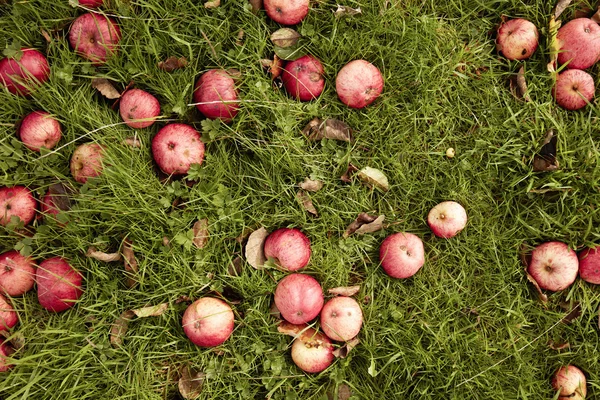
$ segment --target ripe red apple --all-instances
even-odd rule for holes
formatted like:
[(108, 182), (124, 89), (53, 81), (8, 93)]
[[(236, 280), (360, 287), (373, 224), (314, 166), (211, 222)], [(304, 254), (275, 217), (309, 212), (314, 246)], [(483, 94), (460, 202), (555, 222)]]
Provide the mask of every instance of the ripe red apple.
[(10, 222), (12, 216), (16, 216), (26, 225), (30, 223), (33, 219), (36, 211), (36, 201), (30, 191), (25, 186), (16, 186), (12, 187), (0, 187), (0, 225), (5, 226)]
[(38, 86), (44, 83), (49, 79), (50, 73), (50, 68), (47, 60), (45, 56), (37, 50), (24, 48), (20, 50), (20, 58), (5, 58), (0, 61), (0, 80), (3, 84), (11, 93), (23, 96), (27, 96)]
[(535, 280), (542, 289), (553, 291), (557, 291), (565, 289), (571, 285), (575, 280), (577, 276), (579, 265), (577, 254), (564, 243), (555, 241), (544, 243), (536, 247), (531, 254), (531, 261), (528, 267), (528, 272)]
[(93, 8), (97, 8), (103, 5), (103, 0), (79, 0), (79, 4), (86, 7)]
[(310, 259), (311, 254), (310, 241), (307, 236), (297, 229), (281, 228), (269, 234), (264, 243), (264, 254), (267, 259), (272, 258), (277, 265), (286, 270), (291, 271), (296, 271), (306, 266)]
[(561, 64), (567, 64), (567, 68), (572, 69), (587, 69), (596, 63), (600, 57), (600, 26), (595, 22), (588, 18), (578, 18), (568, 22), (557, 31), (557, 40), (560, 46), (560, 50), (558, 54), (558, 62)]
[(42, 307), (49, 311), (60, 312), (64, 311), (74, 306), (83, 293), (82, 286), (83, 276), (77, 271), (65, 260), (59, 257), (56, 257), (45, 260), (40, 263), (36, 273), (36, 277), (38, 301)]
[(358, 303), (352, 298), (343, 296), (339, 296), (328, 301), (324, 306), (321, 312), (320, 325), (325, 334), (331, 339), (337, 341), (348, 341), (357, 336), (361, 328), (363, 320), (363, 316), (362, 311)]
[(135, 129), (142, 129), (150, 126), (155, 122), (156, 118), (160, 113), (160, 103), (152, 94), (140, 89), (130, 89), (121, 97), (119, 105), (120, 111), (120, 115), (128, 126)]
[(13, 354), (14, 350), (13, 349), (8, 342), (4, 342), (0, 344), (0, 372), (5, 372), (9, 370), (13, 367), (13, 365), (8, 363), (7, 357), (9, 357)]
[(315, 318), (319, 313), (323, 307), (324, 301), (322, 289), (317, 280), (308, 275), (295, 273), (287, 276), (280, 281), (276, 288), (274, 296), (275, 304), (284, 319), (293, 324), (303, 324)]
[(0, 294), (0, 331), (4, 331), (10, 329), (16, 325), (18, 321), (18, 316), (13, 307), (4, 296)]
[(159, 130), (152, 140), (152, 151), (153, 157), (159, 167), (164, 173), (169, 175), (186, 174), (189, 170), (192, 164), (202, 164), (204, 156), (205, 147), (201, 139), (201, 135), (192, 127), (188, 125), (179, 123), (173, 123), (166, 126)]
[(442, 238), (451, 238), (457, 235), (466, 226), (467, 220), (467, 215), (465, 209), (459, 203), (452, 201), (446, 201), (441, 203), (440, 203), (430, 210), (427, 220), (429, 226), (435, 235)]
[(227, 340), (231, 334), (234, 328), (234, 314), (230, 306), (222, 300), (210, 297), (205, 297), (197, 300), (188, 307), (184, 313), (182, 323), (183, 328), (186, 335), (195, 345), (206, 347), (218, 346)]
[(508, 60), (521, 60), (529, 58), (537, 49), (539, 36), (536, 26), (531, 22), (527, 20), (518, 18), (506, 21), (499, 26), (497, 35), (496, 44), (497, 50), (503, 54)]
[(555, 391), (559, 391), (559, 400), (584, 400), (587, 394), (586, 379), (584, 374), (580, 369), (573, 365), (568, 365), (558, 369), (558, 370), (553, 377), (552, 382), (552, 386)]
[(35, 281), (35, 261), (29, 257), (24, 257), (17, 251), (13, 250), (0, 254), (0, 291), (12, 297), (22, 295), (32, 289)]
[(401, 232), (390, 235), (384, 239), (380, 247), (380, 258), (381, 264), (385, 272), (390, 276), (396, 278), (407, 278), (412, 276), (424, 265), (424, 249), (422, 240), (417, 236), (410, 233)]
[(333, 347), (330, 340), (323, 334), (314, 330), (313, 328), (308, 328), (295, 339), (292, 345), (291, 353), (292, 359), (296, 365), (304, 371), (310, 373), (317, 373), (322, 371), (331, 365), (334, 359), (333, 351)]
[(101, 175), (103, 168), (103, 157), (104, 147), (96, 143), (85, 143), (76, 148), (72, 156), (70, 163), (70, 167), (71, 173), (76, 181), (80, 183), (86, 183), (89, 178), (93, 178)]
[(239, 99), (234, 80), (228, 72), (224, 70), (209, 70), (203, 74), (197, 82), (193, 94), (193, 98), (197, 108), (204, 116), (210, 119), (220, 119), (225, 122), (229, 122), (237, 115), (239, 108)]
[(80, 55), (97, 65), (104, 64), (108, 58), (117, 52), (121, 34), (119, 27), (114, 20), (101, 14), (93, 13), (88, 13), (80, 16), (73, 22), (69, 34), (69, 41), (72, 48)]
[(567, 110), (576, 110), (585, 107), (593, 98), (595, 94), (595, 84), (592, 76), (585, 71), (574, 69), (564, 71), (558, 75), (555, 86), (552, 93), (555, 98), (558, 105)]
[(589, 283), (596, 284), (600, 284), (600, 246), (595, 248), (587, 248), (581, 251), (578, 256), (579, 262), (579, 276), (585, 281)]
[(54, 148), (61, 138), (62, 129), (60, 123), (47, 112), (43, 111), (34, 111), (26, 116), (21, 123), (18, 132), (19, 137), (25, 146), (31, 150), (39, 152), (42, 147), (49, 149)]
[(282, 76), (283, 86), (290, 95), (301, 101), (308, 101), (317, 98), (322, 92), (324, 88), (325, 82), (323, 75), (324, 69), (320, 61), (316, 58), (310, 55), (306, 55), (295, 60), (286, 63)]
[(302, 21), (308, 13), (310, 0), (264, 0), (264, 7), (268, 16), (276, 22), (285, 25), (295, 25)]
[(382, 92), (384, 85), (383, 77), (377, 67), (365, 60), (354, 60), (344, 66), (339, 72), (336, 79), (336, 91), (339, 98), (343, 103), (352, 108), (362, 108), (368, 106), (377, 99)]

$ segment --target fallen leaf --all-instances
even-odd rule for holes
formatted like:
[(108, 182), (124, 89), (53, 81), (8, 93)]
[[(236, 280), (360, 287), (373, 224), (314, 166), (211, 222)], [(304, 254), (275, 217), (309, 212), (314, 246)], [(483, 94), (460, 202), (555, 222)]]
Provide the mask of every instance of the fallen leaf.
[(334, 13), (335, 17), (338, 18), (346, 16), (353, 16), (357, 15), (362, 14), (362, 10), (359, 7), (355, 9), (350, 7), (346, 6), (337, 5), (337, 9)]
[(118, 253), (108, 253), (97, 251), (95, 247), (91, 246), (87, 249), (86, 256), (92, 258), (93, 258), (99, 261), (105, 262), (109, 262), (120, 261), (122, 258), (120, 254)]
[(246, 260), (253, 268), (257, 269), (261, 269), (266, 261), (263, 248), (264, 242), (268, 234), (267, 230), (263, 226), (261, 228), (251, 233), (248, 239), (245, 249), (245, 254)]
[(50, 185), (48, 191), (51, 197), (51, 201), (55, 207), (62, 211), (67, 211), (71, 209), (71, 201), (70, 196), (73, 192), (73, 189), (61, 183), (57, 183)]
[(181, 395), (184, 399), (189, 400), (194, 400), (199, 398), (201, 394), (202, 389), (206, 374), (194, 369), (188, 364), (183, 366), (180, 372), (181, 376), (178, 382), (178, 388)]
[(560, 44), (557, 38), (557, 32), (561, 25), (561, 21), (557, 19), (552, 15), (549, 24), (549, 48), (550, 60), (547, 66), (547, 70), (556, 77), (557, 73), (556, 68), (557, 63), (558, 55), (560, 51)]
[(521, 66), (516, 76), (512, 77), (510, 81), (511, 92), (516, 99), (522, 99), (527, 102), (531, 102), (532, 101), (527, 90), (527, 85), (524, 70), (524, 66)]
[(548, 297), (542, 291), (539, 285), (535, 279), (529, 274), (527, 270), (525, 270), (526, 276), (529, 282), (531, 282), (534, 286), (537, 292), (540, 299), (543, 303), (547, 303), (548, 301)]
[(547, 344), (550, 349), (558, 351), (570, 348), (570, 344), (567, 342), (554, 342), (553, 340), (549, 340), (547, 343)]
[(302, 131), (309, 141), (317, 141), (324, 138), (349, 142), (353, 141), (352, 133), (352, 129), (343, 121), (331, 118), (323, 120), (319, 118), (315, 118), (309, 122)]
[(355, 232), (357, 234), (363, 234), (372, 233), (381, 230), (383, 227), (383, 223), (385, 219), (385, 215), (379, 215), (373, 222), (365, 224), (359, 227)]
[(188, 64), (188, 60), (184, 57), (180, 57), (178, 58), (174, 56), (170, 56), (164, 61), (158, 62), (158, 68), (167, 72), (172, 72), (178, 69), (185, 68)]
[(121, 314), (114, 322), (111, 327), (110, 334), (110, 341), (112, 346), (115, 347), (122, 345), (124, 337), (128, 329), (128, 323), (135, 315), (130, 309)]
[(238, 46), (241, 46), (243, 44), (243, 40), (245, 33), (243, 30), (240, 30), (238, 33), (235, 44)]
[(277, 46), (284, 49), (289, 48), (297, 44), (301, 36), (298, 32), (293, 29), (289, 28), (282, 28), (272, 33), (270, 38), (273, 43)]
[(360, 180), (367, 185), (371, 187), (377, 187), (385, 191), (389, 191), (389, 184), (388, 179), (384, 173), (381, 170), (369, 167), (365, 167), (356, 173)]
[(554, 19), (558, 19), (565, 9), (569, 6), (572, 1), (573, 0), (559, 0), (555, 8), (554, 15)]
[(242, 261), (243, 261), (241, 257), (237, 256), (236, 258), (231, 261), (228, 267), (228, 274), (232, 276), (240, 276), (242, 272)]
[(597, 23), (600, 23), (600, 6), (598, 9), (590, 19)]
[(342, 346), (333, 351), (333, 355), (338, 358), (346, 358), (353, 348), (355, 348), (360, 342), (358, 338), (354, 338), (347, 342)]
[(249, 0), (249, 4), (250, 3), (252, 8), (252, 12), (256, 14), (259, 11), (263, 8), (263, 0)]
[[(41, 32), (42, 35), (47, 42), (51, 42), (52, 41), (52, 37), (51, 36), (46, 30), (42, 29)], [(1, 0), (0, 3), (1, 5)]]
[(131, 310), (138, 318), (142, 318), (154, 316), (159, 316), (163, 314), (168, 308), (169, 303), (163, 303), (158, 305), (145, 307), (137, 309)]
[(305, 324), (292, 324), (286, 321), (281, 321), (278, 326), (277, 329), (279, 333), (286, 334), (295, 338), (297, 337), (309, 327)]
[(546, 134), (543, 141), (543, 144), (539, 153), (534, 156), (533, 165), (533, 171), (538, 172), (554, 171), (559, 168), (559, 164), (556, 158), (557, 150), (556, 146), (557, 142), (557, 137), (554, 133), (553, 129), (550, 129)]
[(221, 0), (212, 0), (204, 3), (204, 7), (207, 8), (215, 8), (220, 6), (221, 2)]
[(350, 163), (349, 164), (347, 169), (344, 173), (340, 178), (340, 180), (346, 183), (350, 183), (352, 181), (351, 179), (353, 175), (358, 169), (357, 167)]
[(138, 273), (138, 265), (136, 257), (132, 247), (132, 242), (126, 238), (123, 242), (122, 249), (125, 270), (126, 272), (127, 278), (126, 282), (128, 287), (133, 287), (137, 283), (133, 276)]
[(352, 396), (352, 392), (350, 388), (347, 384), (343, 384), (339, 385), (338, 390), (337, 400), (348, 400)]
[(190, 297), (186, 295), (181, 295), (183, 296), (179, 296), (175, 301), (175, 304), (181, 304), (179, 303), (189, 302), (191, 303), (192, 301)]
[(344, 296), (350, 297), (356, 294), (360, 291), (360, 286), (351, 286), (349, 287), (337, 287), (329, 289), (328, 288), (328, 293), (330, 294)]
[(208, 224), (209, 222), (207, 218), (199, 220), (193, 225), (193, 235), (194, 233), (193, 243), (197, 248), (202, 249), (205, 247), (208, 241), (209, 237)]
[(136, 148), (137, 148), (141, 147), (141, 143), (139, 139), (135, 136), (133, 136), (126, 138), (123, 142), (123, 144)]
[(568, 303), (570, 302), (560, 302), (560, 306), (563, 310), (568, 311), (568, 314), (561, 319), (561, 323), (562, 322), (568, 325), (580, 317), (582, 313), (581, 308), (581, 304), (578, 302)]
[(299, 190), (296, 196), (302, 205), (305, 210), (309, 213), (315, 216), (318, 216), (318, 213), (311, 200), (310, 197), (307, 192), (303, 190)]
[(345, 238), (349, 237), (352, 234), (359, 228), (365, 224), (371, 223), (378, 218), (367, 213), (361, 212), (358, 216), (347, 228), (343, 236)]
[(585, 1), (581, 0), (577, 0), (576, 4), (576, 8), (574, 14), (574, 18), (589, 18), (589, 16), (592, 12), (593, 11)]
[(92, 84), (91, 82), (92, 87), (98, 90), (102, 95), (108, 99), (117, 99), (121, 97), (121, 94), (115, 88), (112, 83), (108, 80), (104, 78), (92, 78)]
[(307, 191), (314, 192), (316, 192), (320, 190), (324, 185), (323, 181), (317, 180), (311, 180), (311, 179), (307, 177), (303, 182), (299, 184), (299, 187)]

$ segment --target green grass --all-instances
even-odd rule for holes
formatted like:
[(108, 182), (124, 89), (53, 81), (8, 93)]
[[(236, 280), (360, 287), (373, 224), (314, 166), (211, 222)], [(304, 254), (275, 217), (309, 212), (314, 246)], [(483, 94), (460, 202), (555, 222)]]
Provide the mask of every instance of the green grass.
[[(357, 399), (551, 399), (550, 376), (561, 364), (574, 363), (588, 373), (590, 398), (600, 398), (598, 322), (599, 290), (579, 280), (570, 289), (551, 295), (547, 306), (542, 305), (525, 277), (518, 255), (520, 245), (559, 239), (577, 248), (600, 242), (600, 154), (597, 150), (599, 110), (595, 104), (575, 113), (558, 109), (550, 95), (552, 80), (547, 71), (547, 21), (554, 5), (542, 0), (346, 1), (342, 4), (363, 9), (362, 16), (335, 19), (336, 1), (313, 1), (308, 17), (298, 26), (306, 51), (324, 61), (327, 84), (321, 98), (301, 105), (273, 86), (258, 60), (272, 56), (269, 34), (279, 27), (262, 12), (253, 16), (244, 0), (224, 0), (220, 8), (208, 10), (198, 0), (110, 0), (106, 13), (117, 15), (123, 34), (120, 54), (98, 69), (72, 53), (65, 38), (70, 21), (81, 12), (64, 1), (12, 1), (0, 6), (0, 48), (28, 45), (47, 53), (52, 69), (51, 80), (27, 100), (0, 91), (0, 185), (24, 184), (40, 195), (55, 181), (70, 183), (79, 190), (67, 226), (39, 220), (32, 227), (33, 237), (2, 227), (0, 251), (19, 248), (40, 260), (56, 255), (64, 256), (85, 275), (85, 294), (75, 308), (53, 316), (40, 307), (34, 292), (12, 300), (21, 320), (11, 333), (25, 337), (25, 347), (14, 356), (15, 369), (0, 377), (0, 399), (177, 399), (177, 369), (186, 362), (207, 373), (201, 399), (324, 399), (345, 383)], [(290, 337), (277, 333), (276, 320), (268, 315), (274, 289), (283, 274), (273, 269), (258, 272), (244, 262), (239, 277), (228, 274), (229, 263), (244, 251), (235, 239), (244, 229), (262, 226), (270, 230), (285, 226), (301, 227), (311, 239), (313, 255), (306, 272), (318, 278), (324, 288), (360, 283), (365, 320), (358, 347), (321, 374), (307, 376), (291, 362)], [(242, 109), (231, 125), (217, 124), (205, 131), (206, 161), (192, 176), (199, 182), (187, 187), (185, 180), (162, 183), (156, 175), (149, 148), (151, 137), (165, 122), (135, 132), (143, 144), (138, 150), (120, 144), (134, 133), (91, 86), (90, 76), (108, 77), (123, 88), (131, 81), (159, 97), (165, 118), (192, 124), (203, 132), (202, 117), (191, 104), (194, 83), (201, 72), (216, 67), (240, 69)], [(241, 299), (235, 306), (236, 326), (232, 337), (217, 350), (196, 348), (184, 335), (180, 320), (186, 304), (175, 304), (179, 296), (202, 297), (217, 290)], [(514, 100), (506, 83), (521, 65), (498, 58), (491, 33), (502, 15), (531, 19), (541, 30), (540, 49), (524, 65), (533, 103)], [(380, 67), (385, 79), (385, 92), (375, 104), (363, 110), (351, 110), (337, 100), (334, 85), (336, 73), (346, 62), (362, 57)], [(410, 231), (424, 238), (426, 266), (411, 280), (387, 278), (378, 264), (378, 245), (388, 233)], [(62, 149), (43, 157), (28, 150), (16, 140), (13, 124), (35, 108), (51, 112), (63, 123)], [(428, 210), (438, 202), (450, 199), (464, 203), (470, 218), (468, 228), (452, 240), (434, 238), (425, 223)], [(68, 162), (76, 145), (91, 140), (107, 146), (107, 167), (100, 177), (82, 186), (71, 179)], [(314, 117), (339, 117), (356, 129), (356, 143), (307, 142), (299, 131)], [(126, 288), (122, 264), (100, 262), (84, 257), (88, 246), (115, 252), (125, 236), (132, 240), (140, 264), (139, 285)], [(124, 310), (169, 302), (165, 315), (132, 321), (122, 346), (113, 349), (109, 341), (110, 326)], [(349, 163), (382, 169), (391, 182), (387, 193), (339, 180)], [(558, 133), (559, 172), (532, 173), (532, 158), (548, 128)], [(387, 228), (374, 234), (341, 238), (348, 224), (362, 211), (386, 215)], [(320, 217), (310, 217), (296, 200), (297, 184), (308, 176), (325, 181), (323, 190), (310, 195)], [(210, 241), (202, 251), (189, 246), (186, 235), (196, 220), (205, 217), (210, 221)], [(189, 67), (169, 74), (159, 70), (156, 64), (170, 56), (187, 57)], [(579, 302), (583, 315), (569, 325), (559, 322), (567, 314), (561, 302)], [(548, 347), (548, 340), (569, 342), (570, 348), (559, 352)], [(457, 149), (454, 159), (444, 157), (448, 146)], [(52, 33), (53, 41), (46, 43), (40, 29)], [(245, 33), (242, 46), (235, 43), (239, 30)], [(163, 237), (172, 238), (170, 247), (164, 246)], [(572, 6), (562, 19), (574, 15)], [(549, 189), (544, 195), (531, 189)]]

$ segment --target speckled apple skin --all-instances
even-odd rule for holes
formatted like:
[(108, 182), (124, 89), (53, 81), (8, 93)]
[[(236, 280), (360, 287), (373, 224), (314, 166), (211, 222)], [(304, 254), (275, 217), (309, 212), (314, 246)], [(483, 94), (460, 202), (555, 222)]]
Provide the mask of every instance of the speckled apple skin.
[(291, 352), (292, 359), (295, 364), (304, 371), (308, 373), (317, 373), (323, 371), (331, 365), (334, 359), (333, 348), (329, 339), (322, 332), (316, 332), (312, 327), (304, 331), (299, 337), (295, 339), (292, 345)]
[(305, 18), (308, 13), (310, 4), (310, 0), (264, 0), (263, 4), (266, 12), (269, 17), (276, 22), (283, 25), (295, 25), (301, 22)]
[(56, 312), (62, 312), (76, 305), (76, 301), (80, 298), (83, 293), (82, 285), (83, 283), (83, 276), (77, 271), (65, 260), (59, 257), (54, 257), (41, 262), (37, 270), (36, 277), (38, 301), (42, 307), (49, 311)]
[(287, 276), (280, 281), (276, 288), (274, 298), (276, 306), (285, 320), (293, 324), (303, 324), (313, 319), (319, 315), (324, 303), (323, 292), (321, 287), (316, 279), (308, 275), (295, 273)]
[(30, 257), (22, 256), (18, 251), (13, 250), (0, 254), (0, 291), (12, 297), (20, 296), (32, 289), (35, 282), (35, 269), (36, 265), (34, 260)]
[(88, 179), (100, 176), (103, 170), (104, 147), (96, 143), (85, 143), (76, 148), (71, 158), (70, 165), (71, 174), (77, 182), (84, 184)]
[(431, 209), (428, 215), (427, 221), (430, 228), (437, 237), (446, 238), (451, 238), (455, 236), (464, 229), (467, 223), (467, 214), (463, 206), (456, 202), (452, 201), (444, 201)]
[(581, 70), (571, 69), (563, 72), (558, 75), (555, 86), (552, 92), (557, 104), (561, 107), (568, 110), (577, 110), (583, 108), (594, 98), (595, 92), (595, 84), (592, 76), (586, 72)]
[(553, 291), (559, 291), (568, 288), (575, 280), (578, 274), (579, 264), (577, 254), (564, 243), (555, 241), (544, 243), (536, 247), (532, 252), (531, 257), (531, 261), (528, 267), (528, 272), (535, 280), (542, 289)]
[(600, 247), (594, 248), (587, 248), (578, 253), (579, 265), (579, 276), (585, 281), (592, 284), (600, 285)]
[(385, 238), (380, 247), (380, 258), (381, 264), (386, 274), (394, 278), (409, 278), (418, 272), (424, 264), (424, 249), (422, 240), (417, 236), (413, 234), (404, 232), (400, 232), (391, 235)]
[(196, 105), (197, 109), (207, 118), (212, 119), (219, 119), (228, 123), (237, 115), (239, 108), (239, 98), (237, 90), (235, 86), (235, 82), (228, 72), (224, 70), (209, 70), (202, 75), (196, 84), (193, 95), (194, 103), (201, 103)]
[(135, 129), (141, 129), (146, 128), (152, 125), (160, 114), (160, 104), (157, 98), (151, 94), (141, 89), (130, 89), (121, 98), (119, 104), (119, 109), (121, 117), (128, 126)]
[(13, 350), (11, 346), (6, 342), (0, 344), (0, 372), (5, 372), (13, 368), (13, 365), (8, 363), (7, 358), (7, 357), (11, 356), (14, 351)]
[(121, 37), (121, 33), (119, 25), (113, 19), (97, 13), (89, 13), (79, 16), (72, 24), (69, 33), (69, 41), (71, 46), (78, 54), (96, 65), (104, 64), (110, 56), (114, 55), (118, 50)]
[(577, 367), (573, 365), (569, 365), (559, 368), (553, 377), (551, 384), (554, 390), (560, 392), (558, 399), (561, 400), (584, 400), (587, 394), (587, 389), (586, 378), (583, 372)]
[(321, 310), (320, 323), (321, 328), (328, 337), (335, 341), (349, 341), (358, 335), (362, 326), (363, 318), (363, 314), (359, 304), (352, 298), (344, 296), (338, 296), (328, 301)]
[(10, 329), (16, 325), (18, 321), (18, 316), (11, 304), (8, 302), (7, 298), (0, 294), (0, 331), (5, 331)]
[(93, 8), (97, 8), (103, 5), (103, 0), (79, 0), (79, 4), (86, 7)]
[(291, 271), (296, 271), (305, 267), (309, 262), (311, 255), (310, 241), (306, 235), (299, 230), (294, 228), (281, 228), (272, 232), (266, 239), (264, 245), (264, 251), (265, 257), (273, 259), (277, 265), (286, 270)]
[(567, 64), (566, 68), (584, 70), (594, 65), (600, 57), (600, 26), (595, 22), (588, 18), (577, 18), (568, 22), (558, 30), (556, 38), (560, 46), (560, 50), (558, 54), (558, 61), (560, 65)]
[(34, 90), (40, 85), (46, 82), (50, 76), (50, 67), (46, 58), (42, 53), (34, 49), (21, 48), (22, 55), (19, 60), (12, 58), (3, 58), (0, 62), (0, 82), (13, 94), (24, 96), (29, 96), (32, 90)]
[(168, 124), (157, 132), (152, 141), (152, 151), (153, 157), (159, 167), (165, 174), (172, 175), (186, 174), (194, 163), (200, 165), (203, 163), (205, 147), (201, 139), (201, 135), (192, 127), (188, 125), (179, 123)]
[(14, 186), (12, 187), (0, 187), (0, 225), (5, 226), (9, 224), (12, 216), (17, 216), (26, 225), (32, 222), (35, 216), (37, 203), (31, 192), (24, 186)]
[(62, 129), (60, 123), (47, 112), (43, 111), (34, 111), (26, 116), (21, 122), (18, 133), (20, 139), (27, 148), (33, 151), (39, 152), (41, 148), (52, 149), (58, 144), (62, 136)]
[(321, 63), (316, 57), (310, 55), (306, 55), (293, 61), (289, 61), (285, 66), (282, 75), (282, 81), (286, 92), (295, 98), (301, 101), (309, 101), (314, 99), (321, 95), (325, 84), (324, 73), (324, 69)]
[(518, 18), (507, 21), (501, 24), (498, 29), (496, 43), (497, 50), (503, 54), (508, 60), (521, 60), (528, 59), (536, 50), (538, 46), (539, 34), (535, 25), (531, 22), (527, 20)]
[(188, 307), (184, 313), (182, 321), (182, 326), (187, 337), (196, 345), (204, 347), (210, 347), (217, 346), (225, 342), (230, 336), (234, 328), (234, 314), (230, 306), (222, 300), (210, 297), (205, 297), (197, 300)]
[(354, 60), (345, 65), (339, 72), (336, 79), (336, 91), (339, 98), (343, 103), (352, 108), (363, 108), (373, 103), (379, 97), (383, 90), (384, 85), (384, 81), (380, 71), (376, 66), (365, 60)]

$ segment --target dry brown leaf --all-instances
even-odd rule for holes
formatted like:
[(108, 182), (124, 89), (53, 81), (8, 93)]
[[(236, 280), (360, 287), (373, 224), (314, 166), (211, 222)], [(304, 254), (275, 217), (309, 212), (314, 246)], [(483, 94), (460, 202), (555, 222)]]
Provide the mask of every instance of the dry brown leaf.
[(516, 76), (511, 79), (510, 83), (511, 87), (511, 91), (517, 99), (522, 99), (527, 102), (531, 102), (532, 101), (527, 89), (527, 85), (526, 81), (525, 76), (524, 66), (521, 66)]
[(110, 341), (112, 346), (115, 347), (122, 345), (124, 337), (128, 329), (128, 323), (135, 315), (130, 309), (121, 314), (114, 322), (111, 327), (110, 334)]
[(188, 60), (184, 57), (179, 57), (171, 56), (164, 61), (158, 62), (158, 68), (167, 72), (172, 72), (178, 69), (185, 68), (188, 64)]
[(248, 239), (245, 249), (245, 256), (247, 261), (253, 268), (257, 269), (261, 269), (266, 261), (263, 248), (264, 242), (268, 234), (267, 230), (263, 226), (257, 230), (251, 233)]
[(138, 265), (136, 257), (132, 247), (132, 242), (126, 238), (123, 242), (122, 249), (125, 270), (126, 272), (127, 278), (126, 282), (128, 287), (132, 287), (138, 282), (133, 278), (138, 271)]
[(357, 167), (350, 163), (349, 164), (347, 169), (344, 173), (340, 178), (340, 180), (346, 183), (350, 183), (352, 181), (351, 179), (354, 174), (358, 169)]
[(237, 257), (233, 259), (230, 263), (228, 267), (228, 274), (232, 276), (240, 276), (242, 272), (242, 261), (243, 261), (241, 257), (237, 256)]
[[(51, 42), (52, 41), (52, 37), (51, 36), (46, 30), (42, 29), (41, 32), (42, 35), (47, 42)], [(1, 5), (1, 1), (0, 3)]]
[(362, 212), (358, 216), (347, 228), (343, 236), (345, 239), (355, 232), (362, 226), (365, 224), (371, 223), (377, 219), (377, 216), (372, 216), (367, 213)]
[(389, 191), (389, 184), (388, 179), (384, 173), (381, 170), (369, 167), (365, 167), (356, 173), (360, 180), (368, 186), (373, 187), (377, 187), (384, 191)]
[(263, 8), (263, 0), (249, 0), (249, 4), (250, 3), (252, 8), (252, 12), (256, 14), (257, 13)]
[(557, 74), (556, 70), (558, 55), (560, 51), (561, 46), (557, 38), (557, 34), (558, 30), (561, 26), (561, 21), (557, 19), (552, 15), (549, 24), (549, 39), (550, 47), (549, 45), (550, 60), (547, 66), (547, 70), (554, 75)]
[(141, 147), (141, 143), (139, 139), (135, 136), (133, 136), (126, 138), (123, 142), (123, 144), (136, 148), (137, 148)]
[(345, 122), (340, 120), (331, 118), (323, 120), (319, 118), (315, 118), (309, 122), (302, 131), (303, 135), (305, 135), (309, 141), (316, 141), (321, 140), (324, 138), (349, 142), (353, 141), (352, 130)]
[(315, 192), (319, 191), (323, 187), (324, 183), (322, 181), (318, 180), (311, 180), (311, 179), (307, 177), (303, 182), (299, 184), (300, 187), (306, 191)]
[(272, 33), (270, 38), (273, 43), (277, 46), (282, 48), (286, 48), (291, 47), (297, 44), (301, 36), (298, 32), (293, 29), (289, 28), (282, 28)]
[(597, 23), (600, 23), (600, 6), (598, 9), (590, 19)]
[(334, 13), (335, 17), (338, 18), (346, 16), (353, 16), (357, 15), (362, 14), (362, 11), (360, 7), (356, 8), (356, 9), (346, 6), (337, 5), (337, 9)]
[(529, 282), (531, 282), (534, 286), (538, 294), (538, 296), (543, 303), (547, 303), (548, 302), (548, 298), (546, 294), (545, 295), (536, 280), (529, 274), (527, 270), (525, 270), (526, 276)]
[(183, 296), (179, 296), (175, 301), (175, 304), (178, 304), (186, 302), (192, 302), (192, 300), (189, 296), (185, 295), (181, 295)]
[(369, 223), (364, 224), (358, 228), (355, 232), (357, 234), (363, 234), (372, 233), (381, 230), (383, 227), (383, 223), (385, 219), (385, 215), (380, 215), (373, 221)]
[(204, 7), (207, 8), (215, 8), (220, 6), (221, 2), (221, 0), (212, 0), (204, 3)]
[(199, 220), (193, 225), (193, 232), (194, 234), (193, 243), (197, 248), (202, 249), (206, 246), (209, 238), (209, 234), (208, 227), (209, 222), (207, 218)]
[(71, 209), (71, 200), (69, 195), (73, 193), (73, 189), (61, 183), (57, 183), (50, 185), (48, 191), (52, 198), (52, 202), (55, 207), (62, 211), (67, 211)]
[(169, 303), (163, 303), (158, 305), (145, 307), (137, 309), (131, 310), (138, 318), (142, 318), (162, 315), (168, 309)]
[(554, 19), (558, 19), (565, 9), (569, 6), (572, 1), (573, 0), (559, 0), (555, 8), (554, 15)]
[(309, 327), (305, 324), (292, 324), (286, 321), (281, 321), (278, 326), (277, 328), (279, 333), (286, 334), (295, 338), (299, 336), (299, 335)]
[(568, 302), (561, 302), (560, 305), (561, 308), (566, 311), (569, 311), (567, 315), (562, 318), (561, 322), (568, 324), (572, 323), (572, 322), (580, 317), (582, 313), (581, 308), (581, 304), (578, 302), (573, 302), (572, 304)]
[(93, 258), (99, 261), (105, 262), (109, 262), (120, 261), (122, 258), (120, 254), (118, 253), (106, 253), (98, 251), (95, 247), (91, 246), (87, 249), (86, 256), (92, 258)]
[(545, 135), (542, 146), (539, 153), (534, 156), (533, 165), (533, 170), (537, 172), (541, 172), (554, 171), (559, 168), (559, 164), (556, 158), (557, 150), (557, 137), (554, 133), (554, 129), (550, 129)]
[(92, 87), (99, 91), (102, 95), (108, 99), (117, 99), (121, 97), (121, 95), (109, 80), (104, 78), (92, 78), (92, 84), (91, 82)]
[(354, 338), (347, 342), (342, 346), (333, 351), (334, 356), (338, 358), (346, 358), (353, 348), (355, 348), (360, 342), (358, 338)]
[(547, 344), (550, 349), (558, 351), (570, 348), (570, 344), (567, 342), (554, 342), (553, 340), (549, 340), (547, 343)]
[(352, 396), (352, 392), (350, 388), (347, 384), (343, 384), (339, 385), (338, 390), (337, 400), (348, 400)]
[(203, 373), (194, 369), (189, 365), (189, 364), (183, 366), (180, 372), (181, 376), (178, 382), (178, 388), (181, 395), (184, 399), (189, 400), (194, 400), (199, 398), (201, 394), (202, 389), (206, 374)]
[(241, 46), (243, 44), (243, 40), (245, 33), (243, 30), (240, 30), (238, 33), (235, 44), (238, 46)]
[(356, 285), (358, 286), (342, 287), (337, 287), (329, 289), (328, 288), (328, 293), (330, 294), (344, 296), (350, 297), (356, 294), (360, 291), (360, 286)]
[(303, 190), (299, 190), (296, 196), (302, 205), (305, 210), (309, 213), (315, 216), (318, 216), (318, 213), (316, 209), (313, 204), (311, 199), (307, 192)]

